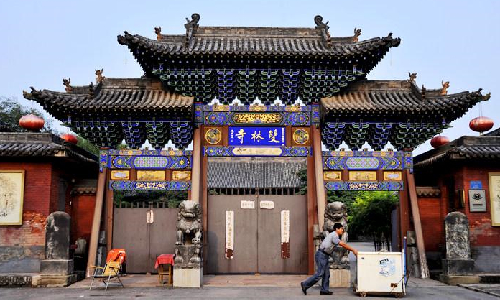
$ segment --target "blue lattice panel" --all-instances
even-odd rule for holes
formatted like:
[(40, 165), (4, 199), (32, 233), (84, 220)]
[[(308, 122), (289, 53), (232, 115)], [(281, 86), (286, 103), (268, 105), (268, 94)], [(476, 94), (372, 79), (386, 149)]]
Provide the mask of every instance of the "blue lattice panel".
[(248, 105), (228, 106), (230, 105), (202, 105), (196, 102), (195, 106), (202, 106), (201, 110), (205, 112), (211, 112), (215, 111), (222, 112), (247, 112), (251, 111), (268, 112), (312, 112), (315, 106), (319, 119), (319, 105), (291, 106), (269, 105), (260, 106)]
[(191, 122), (185, 121), (176, 121), (170, 123), (170, 134), (172, 143), (178, 148), (184, 149), (191, 143), (193, 135), (193, 127)]
[(146, 139), (146, 135), (145, 124), (140, 122), (121, 122), (123, 133), (125, 137), (126, 143), (132, 148), (140, 148), (144, 143)]
[(277, 98), (277, 89), (276, 89), (278, 78), (278, 70), (260, 70), (260, 76), (259, 80), (260, 84), (258, 94), (259, 98), (263, 104), (268, 105), (272, 104)]
[(228, 104), (232, 102), (235, 98), (234, 87), (236, 86), (234, 78), (234, 70), (218, 69), (217, 72), (217, 98), (220, 102), (224, 104)]
[(191, 190), (191, 181), (109, 181), (109, 188), (112, 190)]
[(325, 183), (325, 188), (332, 191), (339, 190), (369, 190), (396, 191), (403, 190), (404, 186), (402, 181), (383, 181), (379, 182), (373, 181), (360, 182), (342, 181), (337, 181), (333, 182), (329, 182)]
[(75, 132), (79, 132), (83, 138), (88, 140), (97, 146), (109, 148), (113, 148), (117, 145), (122, 141), (124, 137), (121, 128), (120, 124), (116, 122), (106, 121), (94, 121), (91, 120), (87, 121), (72, 121), (72, 128)]
[(246, 70), (242, 70), (238, 71), (237, 78), (237, 86), (236, 93), (239, 100), (244, 104), (249, 104), (253, 102), (256, 98), (257, 94), (257, 90), (258, 80), (257, 71), (248, 69)]
[(319, 127), (320, 121), (320, 109), (318, 104), (313, 104), (311, 105), (312, 111), (312, 124), (314, 125), (318, 125)]
[(337, 149), (343, 141), (346, 125), (345, 123), (326, 122), (322, 128), (322, 140), (326, 147), (331, 150)]
[(170, 138), (169, 129), (168, 123), (162, 122), (146, 122), (146, 126), (147, 138), (150, 144), (156, 149), (162, 149), (167, 142)]
[(298, 97), (299, 89), (299, 82), (300, 70), (282, 70), (281, 74), (282, 88), (280, 98), (283, 104), (288, 105), (294, 104)]
[(355, 150), (360, 149), (367, 139), (370, 125), (366, 123), (352, 123), (347, 125), (344, 140), (350, 149)]
[(104, 150), (108, 155), (119, 156), (186, 156), (191, 157), (193, 152), (190, 150), (182, 150), (169, 148), (160, 150), (156, 149), (152, 150), (140, 149), (120, 149), (122, 150), (114, 149)]
[(387, 143), (388, 143), (390, 135), (392, 128), (392, 124), (378, 123), (372, 125), (370, 129), (370, 137), (368, 141), (370, 145), (375, 151), (379, 151), (384, 148)]

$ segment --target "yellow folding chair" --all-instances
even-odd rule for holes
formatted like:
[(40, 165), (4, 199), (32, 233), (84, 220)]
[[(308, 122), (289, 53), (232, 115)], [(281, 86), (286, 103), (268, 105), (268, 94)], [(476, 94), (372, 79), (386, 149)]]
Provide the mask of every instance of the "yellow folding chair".
[(105, 266), (106, 267), (94, 267), (95, 269), (94, 273), (92, 277), (92, 281), (90, 286), (90, 290), (92, 289), (93, 285), (95, 279), (101, 279), (105, 285), (105, 290), (107, 290), (109, 284), (112, 279), (116, 278), (119, 282), (122, 287), (124, 287), (124, 286), (120, 278), (120, 271), (121, 267), (120, 262), (119, 260), (115, 261), (108, 261)]

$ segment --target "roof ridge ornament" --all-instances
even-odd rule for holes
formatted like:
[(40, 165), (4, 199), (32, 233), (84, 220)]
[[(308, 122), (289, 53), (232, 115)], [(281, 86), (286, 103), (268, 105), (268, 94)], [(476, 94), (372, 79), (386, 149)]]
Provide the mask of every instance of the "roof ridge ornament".
[(442, 96), (447, 95), (448, 93), (447, 89), (449, 88), (450, 84), (450, 82), (448, 81), (444, 82), (442, 79), (442, 88), (440, 94)]
[(95, 75), (97, 76), (96, 79), (96, 83), (98, 84), (102, 83), (102, 82), (106, 77), (102, 75), (103, 73), (103, 69), (102, 67), (99, 71), (99, 69), (95, 70)]
[(162, 40), (163, 36), (162, 38), (161, 30), (162, 30), (160, 26), (158, 27), (154, 27), (154, 31), (157, 36), (157, 41), (158, 41)]
[(89, 96), (92, 98), (94, 98), (94, 85), (92, 81), (88, 87), (89, 89)]
[(361, 29), (354, 28), (354, 36), (352, 37), (352, 41), (353, 43), (357, 43), (358, 42), (358, 38), (361, 34)]
[(407, 80), (411, 83), (416, 84), (417, 73), (410, 73), (409, 71), (408, 76), (409, 74), (409, 80)]
[(73, 90), (73, 88), (70, 84), (70, 78), (66, 79), (63, 78), (63, 85), (65, 86), (65, 90), (68, 94), (69, 93)]
[(329, 31), (328, 20), (325, 24), (323, 21), (323, 17), (320, 15), (316, 15), (314, 18), (315, 23), (316, 25), (315, 29), (317, 29), (321, 30), (322, 37), (327, 46), (327, 47), (331, 47), (332, 43), (331, 38)]
[(421, 94), (423, 99), (427, 98), (426, 97), (426, 89), (424, 85), (422, 83)]
[(191, 17), (193, 19), (189, 20), (190, 19), (186, 18), (187, 23), (185, 24), (186, 32), (186, 36), (185, 47), (187, 47), (190, 45), (192, 38), (196, 32), (199, 27), (198, 23), (200, 19), (200, 15), (198, 13), (194, 13)]

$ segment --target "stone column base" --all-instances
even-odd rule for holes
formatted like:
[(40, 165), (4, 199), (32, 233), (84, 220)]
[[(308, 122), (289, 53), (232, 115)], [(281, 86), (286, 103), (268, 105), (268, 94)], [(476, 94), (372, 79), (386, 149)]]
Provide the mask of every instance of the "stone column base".
[(64, 259), (48, 259), (46, 260), (41, 260), (40, 263), (40, 273), (50, 275), (69, 275), (73, 273), (74, 265), (72, 258), (68, 260)]
[(201, 288), (203, 281), (203, 267), (198, 269), (174, 269), (173, 274), (173, 287), (180, 287)]
[(467, 284), (475, 284), (480, 282), (480, 276), (472, 275), (465, 275), (461, 276), (457, 275), (448, 275), (440, 274), (439, 279), (442, 282), (450, 285)]
[(330, 287), (350, 287), (351, 285), (351, 273), (349, 269), (330, 269)]
[(32, 286), (35, 287), (65, 287), (75, 282), (76, 282), (76, 277), (78, 277), (74, 274), (68, 275), (58, 275), (46, 274), (42, 274), (38, 276), (34, 276), (32, 279)]

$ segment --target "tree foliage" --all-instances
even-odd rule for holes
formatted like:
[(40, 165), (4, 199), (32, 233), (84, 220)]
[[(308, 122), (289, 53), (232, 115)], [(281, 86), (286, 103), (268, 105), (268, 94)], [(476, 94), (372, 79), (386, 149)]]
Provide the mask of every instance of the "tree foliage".
[(27, 130), (19, 126), (19, 120), (23, 115), (33, 114), (38, 116), (44, 118), (45, 122), (44, 128), (42, 128), (41, 132), (48, 132), (57, 133), (55, 129), (53, 128), (52, 119), (44, 117), (41, 111), (34, 108), (28, 108), (20, 104), (15, 98), (5, 97), (0, 97), (0, 131), (9, 132), (26, 132)]

